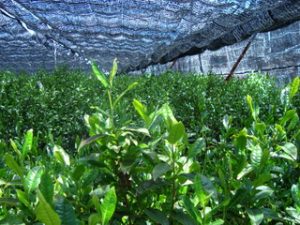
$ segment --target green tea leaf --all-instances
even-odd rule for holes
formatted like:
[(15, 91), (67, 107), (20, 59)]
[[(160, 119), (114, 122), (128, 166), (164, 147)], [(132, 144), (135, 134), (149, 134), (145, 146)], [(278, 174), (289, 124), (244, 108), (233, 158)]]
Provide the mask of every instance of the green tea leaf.
[(110, 85), (112, 88), (113, 84), (113, 81), (118, 69), (118, 63), (116, 57), (113, 62), (113, 65), (110, 72), (109, 79)]
[(216, 189), (213, 184), (209, 178), (203, 175), (200, 175), (200, 179), (203, 187), (206, 192), (211, 196), (212, 196), (212, 197), (217, 204), (218, 202), (218, 193)]
[(298, 151), (296, 146), (292, 143), (287, 143), (283, 146), (281, 146), (281, 149), (285, 152), (281, 154), (280, 153), (280, 157), (287, 159), (291, 161), (297, 161), (298, 155)]
[(167, 104), (165, 104), (160, 108), (159, 113), (160, 114), (162, 115), (164, 119), (168, 130), (170, 130), (172, 126), (172, 125), (177, 124), (178, 124), (178, 122), (174, 116), (172, 111), (169, 105)]
[(85, 170), (85, 166), (81, 164), (79, 165), (77, 165), (74, 170), (72, 174), (72, 178), (76, 181), (79, 181), (83, 174), (84, 174)]
[(247, 103), (249, 107), (252, 117), (254, 121), (257, 121), (257, 118), (259, 114), (259, 107), (255, 106), (253, 103), (252, 97), (248, 95), (246, 97)]
[(258, 209), (248, 209), (247, 212), (250, 219), (252, 225), (257, 225), (261, 224), (264, 218), (264, 215), (262, 210)]
[(14, 159), (13, 156), (7, 153), (6, 153), (4, 157), (5, 162), (7, 166), (19, 176), (22, 178), (23, 176), (23, 171), (21, 167), (19, 165)]
[(148, 127), (149, 122), (150, 124), (150, 119), (148, 115), (146, 106), (144, 106), (141, 102), (136, 99), (133, 100), (133, 105), (135, 109), (144, 121), (145, 121)]
[(167, 163), (160, 163), (156, 165), (153, 169), (152, 174), (153, 180), (155, 180), (166, 173), (167, 172), (171, 170), (171, 168), (169, 164)]
[(247, 95), (246, 98), (247, 103), (249, 108), (250, 108), (251, 114), (253, 114), (254, 110), (253, 105), (253, 101), (251, 96)]
[(272, 179), (272, 177), (270, 173), (271, 172), (266, 172), (268, 171), (261, 173), (257, 176), (259, 177), (253, 181), (253, 186), (259, 186), (264, 184), (270, 180)]
[(101, 220), (101, 215), (97, 214), (98, 213), (94, 213), (90, 215), (88, 219), (88, 225), (95, 225), (99, 224), (99, 223)]
[(292, 119), (291, 119), (287, 128), (288, 132), (289, 131), (295, 128), (299, 123), (299, 117), (297, 113), (296, 113)]
[(224, 224), (224, 220), (220, 219), (218, 219), (214, 221), (209, 223), (209, 225), (220, 225)]
[(267, 186), (260, 186), (256, 187), (256, 190), (259, 191), (255, 194), (255, 198), (253, 198), (257, 201), (262, 199), (269, 198), (273, 195), (274, 191), (274, 190)]
[(202, 184), (201, 177), (198, 175), (196, 175), (194, 179), (194, 184), (195, 192), (201, 207), (203, 208), (206, 207), (206, 206), (208, 202), (210, 197), (204, 189), (203, 185)]
[(101, 207), (99, 199), (96, 195), (93, 195), (92, 198), (92, 203), (93, 203), (95, 207), (97, 212), (101, 215)]
[(125, 90), (119, 95), (117, 97), (113, 104), (114, 108), (122, 98), (124, 95), (127, 95), (125, 94), (134, 88), (138, 85), (138, 82), (135, 82), (133, 83), (128, 86), (126, 90)]
[(125, 127), (127, 128), (123, 128), (122, 130), (127, 131), (136, 132), (142, 134), (146, 136), (150, 136), (149, 137), (151, 136), (148, 129), (146, 128), (131, 128)]
[(252, 165), (248, 164), (241, 170), (241, 171), (237, 176), (237, 180), (239, 180), (243, 178), (245, 176), (250, 173), (254, 170), (254, 167)]
[(188, 157), (190, 158), (194, 158), (200, 153), (203, 151), (205, 151), (206, 145), (205, 139), (203, 138), (198, 138), (193, 145), (189, 148)]
[(78, 148), (78, 152), (79, 151), (86, 146), (87, 146), (96, 141), (106, 136), (105, 134), (99, 134), (92, 136), (85, 140), (82, 140)]
[(247, 141), (247, 131), (245, 128), (239, 132), (235, 137), (234, 142), (235, 146), (240, 149), (244, 149), (246, 147)]
[(70, 166), (70, 158), (68, 154), (66, 153), (62, 147), (55, 145), (53, 149), (53, 154), (57, 161), (65, 165)]
[(92, 67), (93, 73), (96, 77), (102, 84), (104, 88), (108, 88), (109, 86), (109, 84), (104, 74), (98, 70), (97, 65), (94, 63), (92, 63)]
[(280, 120), (280, 125), (284, 126), (290, 121), (289, 127), (288, 128), (289, 130), (294, 128), (297, 124), (299, 120), (299, 118), (296, 110), (295, 109), (291, 109), (291, 110), (286, 111), (284, 115)]
[(185, 136), (185, 128), (183, 124), (181, 123), (183, 122), (178, 122), (176, 123), (175, 123), (170, 126), (168, 132), (169, 130), (168, 140), (171, 144), (175, 144), (176, 143), (182, 138)]
[(228, 130), (230, 128), (231, 124), (232, 117), (227, 115), (226, 114), (223, 118), (222, 122), (225, 129)]
[(10, 143), (13, 149), (18, 155), (18, 156), (21, 160), (22, 158), (23, 157), (21, 152), (18, 148), (16, 143), (11, 139), (10, 138)]
[(115, 211), (117, 202), (117, 198), (116, 194), (115, 189), (113, 186), (106, 194), (102, 203), (100, 207), (101, 211), (101, 224), (103, 225), (107, 225), (112, 217)]
[(24, 139), (24, 143), (22, 149), (22, 154), (24, 158), (29, 152), (30, 152), (32, 148), (33, 138), (33, 130), (31, 129), (27, 131), (25, 136)]
[(293, 98), (297, 93), (299, 89), (300, 83), (300, 78), (298, 77), (294, 78), (294, 79), (290, 85), (290, 86), (289, 96), (290, 102)]
[(164, 225), (169, 225), (169, 222), (167, 216), (163, 212), (156, 209), (147, 209), (146, 208), (145, 213), (150, 219), (159, 224)]
[(55, 205), (55, 209), (60, 218), (61, 222), (62, 222), (61, 225), (78, 225), (80, 224), (77, 218), (76, 217), (75, 212), (72, 206), (65, 198), (61, 197), (60, 197), (56, 200)]
[(37, 192), (38, 196), (38, 199), (39, 201), (37, 206), (35, 210), (35, 213), (38, 220), (46, 225), (61, 225), (61, 220), (59, 217), (59, 216), (48, 203), (40, 191)]
[(178, 210), (176, 210), (171, 216), (173, 220), (183, 225), (197, 225), (198, 223), (193, 220), (190, 216)]
[(292, 207), (288, 207), (287, 206), (286, 211), (290, 216), (292, 216), (293, 219), (296, 224), (300, 224), (300, 215), (299, 210)]
[(194, 205), (191, 201), (189, 197), (185, 196), (183, 198), (183, 205), (185, 209), (186, 209), (188, 214), (192, 217), (197, 224), (202, 224), (202, 218), (198, 210), (199, 209), (196, 209)]
[(25, 205), (25, 206), (29, 208), (30, 206), (30, 204), (27, 194), (21, 190), (17, 189), (16, 191), (17, 195), (19, 201)]
[(299, 184), (295, 185), (297, 184), (293, 184), (291, 190), (292, 196), (297, 208), (300, 209), (300, 191)]
[(281, 104), (285, 107), (286, 110), (286, 107), (290, 105), (290, 100), (289, 95), (290, 89), (289, 87), (285, 87), (285, 88), (281, 90), (280, 97)]
[(264, 219), (270, 219), (277, 220), (281, 220), (281, 217), (278, 213), (271, 209), (267, 208), (262, 208), (262, 211), (264, 215)]
[(250, 154), (251, 163), (254, 167), (258, 168), (260, 166), (263, 154), (263, 152), (260, 146), (258, 145), (254, 145), (256, 146), (251, 146), (250, 151), (251, 149), (251, 156)]
[(41, 181), (41, 178), (44, 172), (44, 171), (43, 167), (38, 166), (33, 168), (28, 172), (28, 173), (25, 178), (24, 182), (24, 186), (27, 192), (29, 193), (35, 190), (36, 190), (39, 185)]
[(48, 203), (52, 204), (54, 192), (54, 185), (52, 181), (51, 176), (46, 172), (42, 175), (41, 180), (41, 181), (39, 185), (39, 188), (44, 197), (47, 201)]
[(255, 125), (255, 130), (259, 135), (263, 135), (266, 130), (267, 127), (265, 123), (261, 122), (256, 122)]

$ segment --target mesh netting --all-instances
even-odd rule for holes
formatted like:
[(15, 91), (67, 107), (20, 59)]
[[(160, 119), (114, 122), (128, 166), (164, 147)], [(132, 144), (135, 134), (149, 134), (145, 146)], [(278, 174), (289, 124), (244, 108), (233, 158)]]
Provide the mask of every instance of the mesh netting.
[(198, 54), (207, 49), (212, 50), (241, 41), (256, 32), (268, 31), (288, 24), (300, 18), (300, 1), (294, 0), (160, 0), (23, 0), (1, 0), (0, 5), (0, 28), (0, 69), (27, 70), (31, 71), (40, 68), (50, 69), (59, 64), (67, 64), (74, 67), (87, 68), (89, 60), (95, 60), (103, 70), (110, 68), (113, 58), (118, 58), (120, 62), (120, 67), (125, 71), (141, 69), (153, 64), (168, 62), (180, 57), (188, 55)]

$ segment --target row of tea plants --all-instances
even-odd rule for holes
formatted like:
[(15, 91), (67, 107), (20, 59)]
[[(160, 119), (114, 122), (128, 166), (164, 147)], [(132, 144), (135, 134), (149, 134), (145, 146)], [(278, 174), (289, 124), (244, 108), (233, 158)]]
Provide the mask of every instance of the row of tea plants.
[[(254, 100), (260, 104), (262, 117), (270, 122), (282, 116), (281, 107), (277, 107), (280, 103), (280, 92), (278, 88), (274, 88), (275, 84), (273, 80), (265, 76), (252, 74), (248, 79), (233, 79), (225, 85), (221, 77), (213, 75), (200, 76), (194, 75), (185, 75), (168, 72), (158, 77), (146, 75), (138, 77), (128, 76), (117, 76), (114, 83), (113, 93), (120, 93), (124, 88), (134, 82), (140, 83), (124, 97), (115, 110), (119, 120), (125, 121), (129, 120), (138, 121), (138, 117), (131, 103), (133, 98), (137, 98), (148, 107), (149, 111), (154, 111), (168, 101), (176, 118), (184, 123), (189, 133), (197, 133), (204, 129), (212, 136), (218, 137), (220, 133), (220, 124), (224, 115), (231, 115), (235, 127), (243, 128), (251, 123), (244, 98), (248, 93)], [(79, 71), (73, 71), (62, 67), (51, 73), (39, 72), (33, 76), (8, 73), (0, 73), (1, 78), (0, 85), (0, 139), (20, 139), (27, 130), (33, 129), (39, 140), (39, 147), (44, 149), (53, 139), (69, 151), (75, 151), (76, 137), (80, 138), (87, 135), (86, 129), (83, 118), (84, 114), (92, 114), (95, 110), (90, 106), (97, 106), (101, 108), (109, 108), (109, 101), (104, 96), (106, 91), (94, 82), (94, 78)], [(300, 102), (299, 96), (295, 96), (296, 100)]]
[(235, 125), (234, 116), (227, 114), (213, 126), (219, 127), (217, 133), (209, 132), (209, 127), (204, 124), (193, 137), (182, 121), (176, 118), (169, 104), (165, 103), (154, 109), (143, 103), (143, 99), (132, 99), (131, 103), (138, 117), (123, 117), (120, 113), (129, 102), (124, 97), (140, 85), (135, 81), (121, 91), (115, 91), (115, 77), (117, 70), (117, 62), (115, 61), (108, 77), (102, 74), (93, 63), (93, 73), (101, 85), (101, 96), (107, 98), (107, 107), (93, 107), (94, 112), (83, 117), (88, 129), (89, 137), (76, 142), (76, 152), (71, 153), (60, 146), (54, 140), (50, 141), (46, 150), (39, 148), (39, 137), (35, 135), (36, 130), (30, 128), (25, 134), (23, 140), (15, 139), (0, 142), (1, 165), (0, 196), (0, 224), (29, 224), (64, 225), (85, 224), (91, 225), (122, 224), (142, 225), (151, 224), (174, 225), (180, 224), (184, 225), (255, 224), (300, 224), (300, 172), (299, 167), (300, 125), (295, 98), (298, 94), (300, 79), (296, 78), (291, 84), (282, 89), (275, 109), (271, 106), (269, 112), (276, 111), (276, 116), (263, 115), (267, 106), (260, 106), (254, 97), (246, 94), (243, 98), (248, 115), (243, 127)]

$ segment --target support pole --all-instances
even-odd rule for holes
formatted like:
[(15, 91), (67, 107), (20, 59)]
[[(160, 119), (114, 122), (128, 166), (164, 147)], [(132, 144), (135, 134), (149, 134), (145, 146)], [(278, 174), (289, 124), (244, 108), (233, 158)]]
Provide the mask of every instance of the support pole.
[(233, 66), (228, 75), (225, 79), (226, 82), (230, 80), (232, 77), (234, 73), (241, 61), (244, 57), (246, 53), (251, 45), (251, 44), (255, 38), (257, 34), (258, 33), (254, 33), (250, 38), (247, 44), (243, 50), (241, 54), (234, 65)]
[(177, 60), (178, 59), (174, 59), (172, 63), (169, 67), (168, 69), (172, 69), (175, 64)]

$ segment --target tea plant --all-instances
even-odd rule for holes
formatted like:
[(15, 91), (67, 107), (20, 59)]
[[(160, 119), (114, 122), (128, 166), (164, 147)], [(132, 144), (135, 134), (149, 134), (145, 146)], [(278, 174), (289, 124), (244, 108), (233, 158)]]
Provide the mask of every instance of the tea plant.
[[(141, 83), (133, 82), (121, 87), (117, 85), (117, 61), (115, 60), (108, 78), (92, 63), (93, 74), (98, 81), (99, 106), (92, 106), (93, 113), (85, 114), (84, 119), (87, 126), (89, 137), (75, 143), (77, 151), (70, 154), (55, 141), (55, 136), (49, 135), (46, 149), (39, 145), (40, 138), (45, 141), (35, 129), (29, 129), (24, 137), (0, 142), (1, 165), (0, 196), (0, 224), (44, 224), (48, 225), (73, 224), (103, 225), (108, 224), (160, 224), (167, 225), (214, 224), (296, 224), (300, 222), (300, 195), (299, 164), (300, 126), (297, 103), (300, 81), (298, 77), (284, 89), (274, 89), (275, 97), (271, 98), (267, 92), (251, 96), (244, 92), (243, 102), (237, 103), (238, 112), (230, 114), (231, 110), (222, 111), (238, 96), (226, 100), (221, 97), (228, 91), (240, 90), (240, 82), (232, 83), (217, 90), (222, 90), (221, 95), (212, 93), (218, 80), (207, 80), (198, 94), (194, 97), (194, 102), (187, 104), (185, 109), (198, 107), (195, 117), (199, 117), (199, 122), (193, 124), (193, 135), (176, 116), (170, 103), (174, 97), (180, 102), (180, 97), (170, 90), (154, 105), (149, 98), (143, 98), (148, 95), (133, 95), (139, 92), (138, 88), (148, 86), (147, 82), (155, 78), (138, 79)], [(258, 78), (247, 82), (248, 87), (260, 88)], [(181, 81), (174, 80), (170, 82), (177, 85), (173, 91), (178, 90)], [(240, 111), (243, 122), (237, 122)], [(187, 93), (182, 96), (188, 98), (193, 93)], [(218, 117), (213, 125), (211, 118)], [(267, 102), (275, 105), (260, 105)], [(237, 95), (232, 92), (225, 96)], [(133, 109), (136, 115), (131, 115)], [(179, 105), (177, 111), (182, 110)], [(212, 117), (209, 112), (215, 113)], [(210, 101), (206, 99), (209, 95)]]
[[(138, 118), (131, 103), (132, 99), (137, 98), (152, 111), (168, 101), (176, 117), (185, 124), (187, 131), (191, 133), (197, 133), (202, 130), (218, 139), (221, 130), (219, 125), (224, 115), (231, 115), (235, 127), (241, 128), (250, 124), (244, 97), (248, 94), (261, 105), (261, 116), (268, 116), (268, 120), (278, 119), (282, 114), (280, 103), (280, 90), (276, 87), (273, 80), (259, 74), (253, 74), (247, 79), (233, 79), (225, 85), (222, 78), (212, 75), (185, 75), (168, 72), (158, 77), (146, 75), (139, 77), (127, 76), (117, 76), (114, 80), (114, 93), (121, 93), (125, 87), (137, 81), (139, 85), (126, 94), (115, 110), (115, 114), (123, 121), (130, 120), (138, 121)], [(35, 76), (23, 75), (17, 75), (9, 73), (1, 73), (0, 92), (0, 138), (8, 140), (22, 138), (23, 133), (32, 128), (39, 137), (39, 147), (46, 149), (49, 142), (55, 141), (71, 152), (77, 151), (74, 144), (79, 137), (87, 136), (83, 118), (85, 114), (90, 114), (94, 111), (90, 106), (96, 105), (100, 108), (110, 108), (108, 98), (102, 98), (106, 91), (103, 87), (99, 87), (92, 77), (77, 71), (72, 71), (65, 68), (60, 68), (52, 73), (38, 72)], [(297, 95), (295, 100), (299, 102), (299, 95)]]

